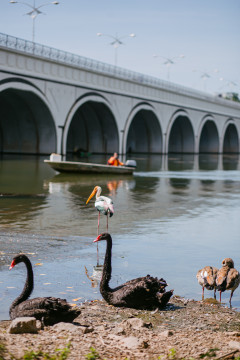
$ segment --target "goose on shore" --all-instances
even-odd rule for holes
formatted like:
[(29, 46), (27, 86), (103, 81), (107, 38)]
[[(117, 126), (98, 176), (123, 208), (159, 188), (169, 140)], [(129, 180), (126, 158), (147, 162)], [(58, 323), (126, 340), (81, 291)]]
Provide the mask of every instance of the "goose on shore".
[(208, 266), (203, 267), (205, 268), (200, 269), (197, 273), (196, 277), (198, 281), (198, 282), (202, 287), (202, 300), (204, 300), (204, 291), (205, 287), (207, 290), (214, 290), (214, 299), (216, 299), (216, 279), (218, 270), (216, 267)]
[(217, 274), (216, 283), (217, 289), (220, 293), (220, 303), (221, 301), (221, 293), (225, 291), (226, 290), (231, 290), (230, 299), (229, 298), (230, 308), (231, 306), (231, 300), (234, 292), (239, 285), (240, 283), (240, 275), (238, 271), (234, 268), (234, 261), (230, 258), (224, 258), (222, 262), (222, 266), (219, 270)]

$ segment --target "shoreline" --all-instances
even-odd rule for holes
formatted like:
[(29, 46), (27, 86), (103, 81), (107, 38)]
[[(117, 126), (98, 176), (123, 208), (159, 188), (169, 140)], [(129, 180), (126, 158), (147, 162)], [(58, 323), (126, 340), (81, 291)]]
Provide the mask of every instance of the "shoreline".
[(10, 360), (13, 353), (14, 359), (22, 359), (25, 352), (31, 350), (37, 351), (41, 350), (49, 354), (56, 354), (56, 349), (65, 349), (69, 346), (67, 359), (78, 360), (87, 359), (86, 354), (91, 354), (90, 359), (104, 359), (108, 360), (121, 359), (133, 360), (138, 359), (145, 360), (166, 359), (195, 359), (206, 358), (223, 359), (240, 357), (240, 313), (234, 309), (226, 308), (210, 297), (202, 301), (198, 301), (187, 299), (174, 295), (165, 309), (152, 311), (113, 307), (102, 300), (87, 302), (80, 306), (81, 313), (73, 324), (61, 323), (39, 330), (37, 334), (10, 334), (6, 331), (12, 321), (0, 321), (0, 341), (3, 351), (0, 355), (0, 359)]

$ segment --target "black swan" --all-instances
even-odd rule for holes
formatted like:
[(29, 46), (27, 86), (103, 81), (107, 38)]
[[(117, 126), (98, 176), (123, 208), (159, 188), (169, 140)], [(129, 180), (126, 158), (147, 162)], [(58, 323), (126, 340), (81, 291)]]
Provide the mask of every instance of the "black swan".
[(34, 317), (37, 319), (42, 321), (44, 325), (52, 325), (59, 322), (72, 322), (76, 317), (80, 315), (81, 311), (78, 309), (73, 309), (69, 303), (65, 300), (59, 298), (49, 297), (40, 297), (32, 299), (27, 300), (31, 294), (33, 290), (34, 284), (34, 279), (32, 267), (31, 263), (28, 257), (23, 254), (19, 254), (13, 258), (11, 265), (9, 269), (11, 270), (15, 265), (22, 262), (26, 265), (27, 271), (27, 278), (22, 292), (13, 302), (10, 307), (9, 313), (11, 321), (12, 320), (18, 317)]
[(238, 271), (234, 268), (234, 261), (230, 258), (225, 258), (222, 262), (222, 268), (218, 271), (216, 281), (217, 289), (220, 293), (220, 303), (221, 301), (221, 293), (225, 291), (226, 290), (231, 290), (230, 298), (229, 302), (231, 308), (231, 300), (234, 292), (237, 287), (239, 286), (240, 282), (240, 275)]
[(100, 290), (101, 294), (107, 303), (115, 306), (139, 309), (152, 309), (157, 307), (162, 308), (167, 304), (173, 293), (173, 290), (166, 292), (164, 288), (168, 285), (164, 279), (153, 278), (149, 275), (131, 280), (113, 289), (109, 288), (109, 282), (111, 278), (112, 266), (111, 268), (112, 245), (112, 239), (110, 233), (103, 233), (96, 238), (94, 242), (105, 240), (107, 241), (106, 254), (103, 269), (102, 278), (100, 284)]
[(216, 279), (218, 270), (216, 267), (208, 266), (203, 267), (205, 268), (200, 269), (197, 273), (196, 277), (198, 281), (198, 282), (202, 287), (202, 300), (204, 300), (204, 288), (208, 289), (209, 290), (213, 290), (214, 288), (214, 299), (216, 299)]

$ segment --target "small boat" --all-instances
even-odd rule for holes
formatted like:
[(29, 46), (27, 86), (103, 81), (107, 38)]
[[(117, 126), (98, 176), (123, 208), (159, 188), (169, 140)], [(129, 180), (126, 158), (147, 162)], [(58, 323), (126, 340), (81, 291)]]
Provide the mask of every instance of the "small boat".
[(105, 173), (112, 174), (121, 174), (132, 175), (136, 167), (136, 162), (133, 160), (129, 160), (126, 162), (126, 166), (115, 166), (92, 163), (67, 161), (61, 161), (61, 155), (55, 154), (51, 154), (50, 160), (45, 160), (43, 161), (56, 171), (63, 173), (88, 173), (107, 174)]

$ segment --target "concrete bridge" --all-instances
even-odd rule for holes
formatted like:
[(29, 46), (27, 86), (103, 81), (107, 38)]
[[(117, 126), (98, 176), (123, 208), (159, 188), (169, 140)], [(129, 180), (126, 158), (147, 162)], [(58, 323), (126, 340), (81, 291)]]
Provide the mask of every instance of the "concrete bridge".
[(240, 104), (145, 75), (55, 49), (6, 35), (0, 33), (0, 153), (48, 154), (54, 152), (65, 154), (78, 150), (94, 153), (111, 153), (115, 151), (122, 153), (239, 153), (240, 147)]

